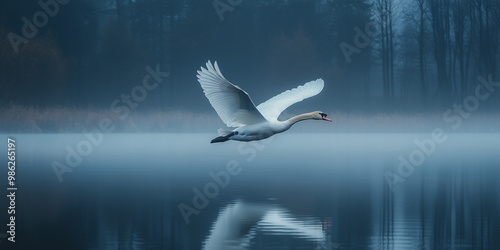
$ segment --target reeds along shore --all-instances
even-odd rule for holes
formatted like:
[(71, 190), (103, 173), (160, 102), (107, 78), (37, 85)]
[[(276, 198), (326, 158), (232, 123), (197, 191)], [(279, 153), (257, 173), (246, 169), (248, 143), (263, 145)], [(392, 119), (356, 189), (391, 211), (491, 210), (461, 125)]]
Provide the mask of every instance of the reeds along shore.
[[(215, 112), (171, 111), (153, 110), (144, 111), (134, 110), (124, 117), (108, 109), (52, 107), (41, 108), (32, 106), (12, 105), (0, 108), (0, 133), (78, 133), (98, 127), (100, 122), (104, 119), (109, 119), (115, 127), (114, 132), (120, 133), (216, 133), (217, 128), (226, 127), (220, 120)], [(333, 126), (318, 125), (313, 131), (307, 126), (298, 125), (289, 132), (310, 133), (318, 132), (325, 133), (429, 133), (436, 128), (441, 128), (450, 132), (463, 133), (500, 133), (500, 113), (485, 113), (477, 112), (472, 114), (467, 118), (463, 118), (459, 128), (454, 130), (450, 127), (455, 124), (447, 123), (443, 118), (443, 113), (434, 112), (430, 113), (406, 113), (392, 114), (384, 113), (370, 114), (340, 113), (332, 111), (324, 111), (329, 113), (334, 122)], [(289, 112), (282, 115), (279, 119), (287, 119), (295, 114)]]

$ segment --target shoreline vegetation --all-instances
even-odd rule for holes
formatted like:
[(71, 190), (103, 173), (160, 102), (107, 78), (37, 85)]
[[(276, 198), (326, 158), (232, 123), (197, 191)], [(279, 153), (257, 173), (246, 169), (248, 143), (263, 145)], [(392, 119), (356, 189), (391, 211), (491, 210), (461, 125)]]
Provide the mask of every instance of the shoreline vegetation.
[[(31, 106), (12, 105), (0, 108), (0, 133), (79, 133), (85, 130), (90, 130), (98, 127), (101, 120), (110, 119), (115, 127), (114, 133), (216, 133), (217, 129), (225, 126), (215, 112), (170, 111), (154, 110), (145, 111), (135, 110), (123, 119), (117, 114), (108, 109), (96, 108), (37, 107)], [(332, 117), (334, 122), (326, 124), (301, 122), (289, 132), (305, 133), (429, 133), (436, 128), (442, 128), (447, 131), (457, 133), (500, 133), (500, 113), (488, 113), (474, 112), (467, 118), (462, 118), (459, 128), (453, 131), (452, 127), (457, 121), (447, 122), (443, 119), (443, 112), (413, 113), (383, 113), (371, 114), (330, 112), (324, 111)], [(280, 119), (280, 121), (296, 115), (291, 113), (285, 113)]]

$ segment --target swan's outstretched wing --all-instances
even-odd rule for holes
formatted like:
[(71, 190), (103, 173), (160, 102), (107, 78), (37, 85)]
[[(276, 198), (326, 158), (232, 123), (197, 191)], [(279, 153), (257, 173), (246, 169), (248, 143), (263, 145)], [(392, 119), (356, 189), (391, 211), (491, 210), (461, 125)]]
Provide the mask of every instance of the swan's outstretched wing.
[(206, 65), (206, 69), (202, 67), (197, 76), (207, 98), (223, 122), (229, 127), (238, 127), (251, 124), (254, 124), (266, 121), (264, 117), (257, 109), (247, 93), (239, 87), (229, 82), (222, 74), (216, 62), (213, 66), (209, 60)]
[(282, 112), (287, 108), (292, 105), (305, 99), (316, 95), (320, 93), (324, 86), (324, 81), (321, 79), (317, 79), (317, 80), (309, 82), (296, 88), (286, 91), (258, 105), (257, 108), (264, 117), (269, 120), (277, 119)]

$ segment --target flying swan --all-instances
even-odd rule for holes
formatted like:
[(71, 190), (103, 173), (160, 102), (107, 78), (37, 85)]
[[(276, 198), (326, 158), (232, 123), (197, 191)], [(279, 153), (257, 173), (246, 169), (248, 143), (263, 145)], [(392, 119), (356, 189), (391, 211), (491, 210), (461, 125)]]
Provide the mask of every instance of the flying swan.
[(224, 123), (229, 127), (237, 128), (233, 130), (218, 129), (219, 136), (211, 141), (211, 143), (224, 142), (228, 140), (245, 141), (251, 141), (264, 139), (278, 133), (284, 132), (297, 122), (309, 119), (331, 121), (326, 114), (320, 111), (316, 111), (295, 116), (287, 120), (283, 121), (278, 120), (279, 115), (288, 107), (307, 98), (314, 96), (320, 93), (324, 87), (324, 83), (322, 79), (318, 79), (284, 92), (276, 96), (257, 106), (253, 102), (250, 97), (244, 90), (228, 81), (222, 74), (216, 61), (213, 65), (209, 60), (205, 68), (201, 67), (201, 71), (197, 71), (197, 77), (206, 96), (210, 103)]

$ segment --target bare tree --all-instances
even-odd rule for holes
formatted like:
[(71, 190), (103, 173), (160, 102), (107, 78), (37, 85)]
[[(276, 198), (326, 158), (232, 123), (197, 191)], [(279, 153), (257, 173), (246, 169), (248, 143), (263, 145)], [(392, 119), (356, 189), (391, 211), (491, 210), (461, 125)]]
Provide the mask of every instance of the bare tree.
[(496, 76), (497, 72), (497, 64), (496, 59), (498, 48), (500, 29), (500, 3), (495, 0), (476, 0), (476, 10), (478, 14), (479, 41), (480, 71), (483, 75), (492, 74)]
[(448, 72), (447, 61), (449, 46), (449, 28), (449, 20), (447, 19), (449, 15), (449, 0), (428, 0), (432, 21), (431, 20), (433, 39), (433, 52), (436, 63), (437, 77), (437, 90), (436, 95), (439, 96), (443, 105), (450, 98), (451, 88)]
[[(468, 59), (470, 55), (470, 46), (467, 45), (472, 43), (471, 42), (470, 38), (467, 42), (466, 29), (470, 25), (470, 20), (466, 12), (469, 1), (459, 0), (454, 0), (452, 4), (453, 19), (453, 23), (454, 43), (455, 41), (453, 55), (454, 55), (453, 66), (453, 71), (455, 71), (455, 66), (458, 62), (459, 74), (458, 72), (459, 77), (458, 81), (454, 78), (455, 88), (458, 94), (463, 98), (467, 93), (467, 86), (466, 86), (468, 74)], [(453, 73), (454, 76), (457, 74)]]
[(426, 66), (425, 57), (425, 18), (424, 20), (426, 10), (425, 5), (425, 0), (417, 0), (419, 13), (418, 37), (419, 57), (419, 73), (421, 93), (421, 97), (424, 104), (426, 103), (427, 95), (427, 86), (425, 78), (425, 64)]
[(384, 95), (389, 102), (393, 105), (394, 97), (394, 43), (393, 18), (394, 13), (393, 10), (393, 0), (377, 0), (376, 5), (376, 10), (379, 17), (380, 27), (381, 33), (381, 46), (382, 68), (382, 73), (383, 91)]

